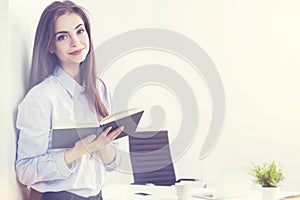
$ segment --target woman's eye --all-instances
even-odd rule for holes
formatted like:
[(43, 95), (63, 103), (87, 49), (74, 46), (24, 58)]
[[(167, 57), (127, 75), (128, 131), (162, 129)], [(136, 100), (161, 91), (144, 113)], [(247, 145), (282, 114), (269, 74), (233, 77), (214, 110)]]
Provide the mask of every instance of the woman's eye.
[(61, 41), (67, 39), (68, 36), (66, 35), (59, 35), (57, 38), (58, 41)]
[(85, 30), (84, 29), (80, 29), (76, 32), (79, 34), (81, 34), (85, 32)]

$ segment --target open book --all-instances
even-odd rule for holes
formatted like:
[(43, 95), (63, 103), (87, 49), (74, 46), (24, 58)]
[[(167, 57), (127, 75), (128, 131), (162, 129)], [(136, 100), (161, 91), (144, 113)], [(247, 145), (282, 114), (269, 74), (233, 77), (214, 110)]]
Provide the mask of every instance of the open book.
[(116, 139), (126, 136), (129, 134), (133, 134), (136, 130), (139, 122), (143, 114), (144, 110), (132, 109), (127, 110), (110, 115), (102, 119), (99, 126), (95, 127), (69, 128), (56, 128), (52, 129), (52, 139), (50, 148), (54, 149), (61, 148), (72, 148), (78, 140), (83, 139), (88, 136), (94, 134), (100, 135), (107, 127), (112, 127), (111, 131), (121, 126), (124, 126), (124, 130), (120, 133)]

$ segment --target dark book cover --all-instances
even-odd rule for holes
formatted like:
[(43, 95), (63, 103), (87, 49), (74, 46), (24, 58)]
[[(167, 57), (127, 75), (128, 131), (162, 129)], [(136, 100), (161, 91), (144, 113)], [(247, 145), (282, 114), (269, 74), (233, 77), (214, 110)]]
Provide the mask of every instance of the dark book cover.
[(88, 136), (94, 134), (100, 135), (106, 128), (111, 126), (112, 130), (111, 131), (121, 126), (124, 126), (124, 129), (116, 139), (121, 138), (128, 135), (132, 135), (136, 130), (144, 111), (139, 111), (139, 112), (119, 118), (120, 119), (111, 120), (108, 122), (100, 125), (100, 127), (94, 127), (76, 128), (56, 129), (52, 129), (52, 136), (51, 149), (64, 148), (72, 148), (78, 140), (83, 139)]

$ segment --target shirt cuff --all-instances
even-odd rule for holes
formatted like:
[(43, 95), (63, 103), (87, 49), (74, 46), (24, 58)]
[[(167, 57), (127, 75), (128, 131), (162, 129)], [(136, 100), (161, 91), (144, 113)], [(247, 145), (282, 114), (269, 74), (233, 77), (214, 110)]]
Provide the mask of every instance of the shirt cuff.
[(118, 149), (115, 144), (112, 144), (112, 147), (115, 151), (115, 157), (113, 161), (111, 163), (107, 164), (104, 165), (107, 171), (112, 171), (114, 170), (119, 166), (121, 159), (120, 153)]
[(65, 151), (61, 151), (63, 152), (58, 153), (58, 157), (57, 164), (56, 163), (59, 172), (65, 177), (69, 177), (75, 170), (77, 163), (77, 161), (76, 160), (72, 162), (71, 167), (70, 169), (67, 164), (65, 162), (64, 157)]

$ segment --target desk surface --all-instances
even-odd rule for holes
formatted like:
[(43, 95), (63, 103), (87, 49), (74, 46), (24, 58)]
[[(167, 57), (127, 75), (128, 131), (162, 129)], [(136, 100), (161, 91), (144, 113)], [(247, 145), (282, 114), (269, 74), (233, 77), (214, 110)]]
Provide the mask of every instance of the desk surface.
[[(110, 185), (112, 186), (107, 186), (103, 188), (102, 193), (103, 191), (103, 196), (105, 200), (146, 200), (177, 200), (177, 199), (176, 195), (172, 193), (170, 187), (162, 186), (153, 186), (133, 185)], [(251, 190), (247, 196), (248, 197), (227, 199), (228, 200), (262, 200), (261, 195), (259, 190), (253, 190), (252, 192)], [(201, 192), (206, 193), (211, 191), (211, 190), (203, 188), (204, 189), (192, 188), (191, 193), (192, 194), (200, 193)], [(280, 197), (287, 196), (293, 194), (295, 194), (295, 192), (281, 192)], [(191, 197), (190, 200), (201, 200), (201, 198)], [(150, 194), (145, 196), (137, 193), (141, 193)]]

